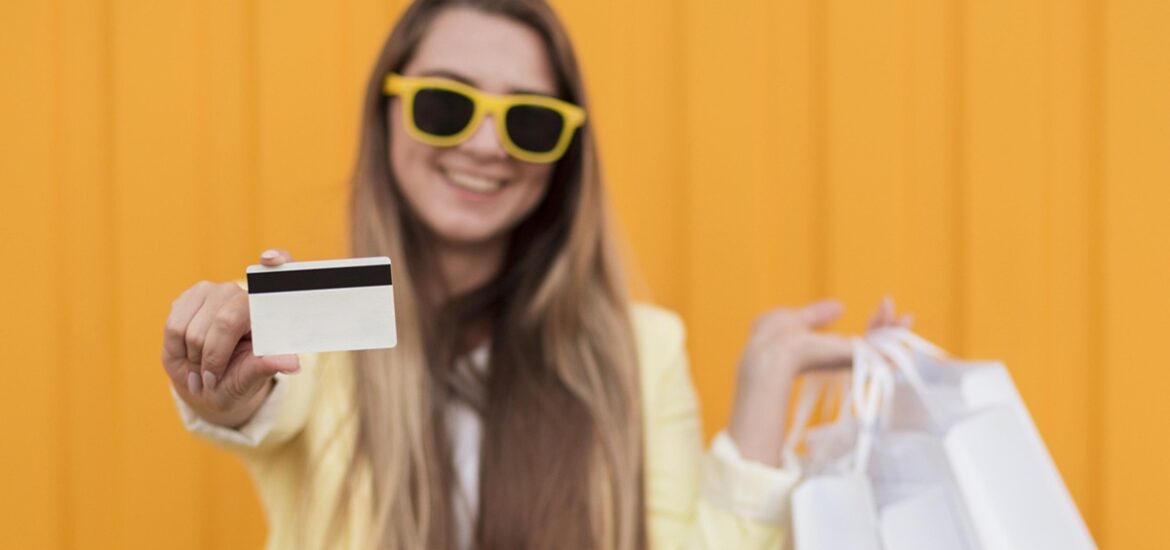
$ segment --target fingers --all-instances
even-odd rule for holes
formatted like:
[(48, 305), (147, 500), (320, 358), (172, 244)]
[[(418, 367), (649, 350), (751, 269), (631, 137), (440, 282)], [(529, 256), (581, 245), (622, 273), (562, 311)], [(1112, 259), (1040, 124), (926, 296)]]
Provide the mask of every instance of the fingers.
[(247, 295), (240, 292), (229, 297), (215, 313), (204, 341), (201, 356), (202, 385), (206, 389), (214, 389), (217, 381), (221, 379), (242, 337), (250, 332), (250, 314)]
[[(802, 346), (806, 364), (810, 368), (830, 368), (847, 367), (851, 364), (853, 352), (851, 340), (841, 335), (824, 333), (812, 333), (807, 337), (808, 343)], [(912, 314), (895, 315), (895, 303), (891, 297), (885, 296), (870, 318), (867, 327), (867, 331), (890, 327), (910, 327), (914, 319)], [(805, 309), (819, 306), (815, 304)], [(816, 315), (809, 312), (810, 316)]]
[(799, 363), (801, 371), (848, 368), (852, 364), (853, 346), (851, 339), (837, 334), (812, 333), (808, 335), (802, 343), (800, 353), (801, 359)]
[(808, 327), (819, 328), (829, 324), (837, 320), (844, 313), (844, 307), (842, 303), (836, 300), (830, 299), (819, 301), (806, 306), (798, 310), (800, 318)]
[(191, 320), (203, 304), (207, 293), (202, 291), (209, 283), (202, 281), (186, 291), (172, 303), (172, 307), (164, 326), (163, 352), (164, 358), (164, 363), (172, 377), (177, 375), (177, 367), (182, 363), (178, 360), (187, 358), (186, 341), (186, 333)]
[(186, 381), (188, 392), (193, 395), (198, 395), (202, 390), (202, 385), (199, 374), (196, 372), (191, 370), (187, 370)]
[(188, 325), (185, 335), (186, 359), (188, 363), (198, 367), (202, 361), (202, 351), (208, 329), (218, 304), (210, 300), (214, 297), (209, 295), (199, 310), (192, 318)]
[(896, 327), (909, 328), (912, 324), (915, 317), (911, 314), (895, 315), (895, 308), (893, 299), (888, 296), (884, 297), (875, 311), (871, 316), (867, 325), (867, 332), (888, 327)]
[(891, 297), (885, 295), (882, 299), (877, 308), (871, 316), (867, 324), (867, 331), (875, 330), (892, 324), (894, 312), (894, 305)]
[(831, 323), (841, 316), (844, 310), (843, 306), (839, 301), (830, 299), (819, 301), (797, 309), (779, 308), (770, 311), (757, 318), (752, 333), (759, 338), (769, 338), (779, 334), (788, 333), (822, 327)]
[(203, 350), (209, 333), (219, 311), (223, 305), (231, 296), (243, 293), (242, 289), (231, 283), (215, 285), (207, 292), (205, 300), (199, 310), (189, 322), (185, 336), (186, 352), (187, 361), (193, 369), (198, 371), (202, 361)]
[[(844, 306), (840, 301), (832, 299), (818, 301), (797, 309), (775, 309), (757, 318), (756, 331), (762, 334), (769, 334), (798, 330), (822, 328), (838, 320), (844, 312)], [(866, 332), (888, 327), (910, 327), (914, 318), (911, 314), (896, 315), (894, 302), (891, 297), (885, 296), (867, 321)]]
[(231, 428), (240, 426), (247, 422), (265, 402), (275, 374), (282, 372), (299, 372), (299, 359), (296, 355), (289, 356), (257, 357), (252, 354), (252, 340), (245, 338), (238, 342), (229, 359), (222, 379), (213, 386), (200, 386), (196, 388), (178, 388), (180, 396), (197, 411), (200, 416), (212, 423)]
[[(247, 336), (250, 330), (250, 314), (246, 292), (234, 283), (213, 284), (203, 281), (193, 286), (174, 301), (164, 327), (164, 336), (161, 356), (164, 368), (180, 396), (199, 411), (201, 415), (223, 425), (233, 425), (246, 419), (253, 411), (261, 389), (279, 372), (293, 373), (300, 370), (299, 358), (295, 355), (258, 358), (253, 355), (251, 341)], [(272, 259), (277, 265), (292, 258), (287, 252), (276, 250)]]
[(261, 253), (260, 258), (261, 264), (270, 267), (278, 266), (293, 260), (291, 253), (284, 249), (280, 248), (270, 248)]

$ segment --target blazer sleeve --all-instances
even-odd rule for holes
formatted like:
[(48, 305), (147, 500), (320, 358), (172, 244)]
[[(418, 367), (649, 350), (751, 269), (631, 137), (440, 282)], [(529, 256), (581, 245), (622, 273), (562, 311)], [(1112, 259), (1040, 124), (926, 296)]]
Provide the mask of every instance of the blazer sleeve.
[(689, 373), (683, 325), (675, 314), (659, 310), (652, 336), (643, 342), (643, 361), (658, 362), (653, 368), (644, 369), (644, 392), (646, 417), (648, 519), (652, 547), (656, 549), (777, 549), (787, 547), (790, 496), (801, 475), (797, 470), (769, 467), (743, 459), (732, 440), (724, 433), (717, 435), (709, 453), (703, 453), (698, 401)]

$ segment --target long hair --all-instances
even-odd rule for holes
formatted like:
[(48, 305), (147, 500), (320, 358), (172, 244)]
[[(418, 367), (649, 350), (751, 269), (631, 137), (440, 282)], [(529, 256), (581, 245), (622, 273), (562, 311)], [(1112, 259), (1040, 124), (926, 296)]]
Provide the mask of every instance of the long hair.
[(373, 501), (369, 542), (380, 549), (452, 548), (454, 544), (451, 496), (454, 475), (443, 412), (448, 400), (466, 397), (455, 380), (454, 360), (467, 350), (459, 337), (471, 323), (491, 323), (490, 363), (478, 406), (483, 422), (478, 515), (473, 534), (478, 549), (583, 548), (641, 549), (646, 547), (641, 407), (635, 349), (626, 285), (609, 225), (597, 150), (589, 123), (579, 130), (567, 154), (555, 164), (546, 196), (512, 233), (500, 273), (479, 289), (443, 302), (431, 300), (421, 287), (441, 277), (427, 241), (432, 238), (401, 192), (388, 159), (388, 107), (382, 88), (383, 76), (406, 66), (439, 11), (458, 6), (509, 17), (530, 27), (541, 36), (555, 71), (559, 97), (587, 108), (581, 73), (566, 32), (550, 7), (542, 0), (417, 0), (405, 12), (386, 41), (371, 74), (363, 105), (359, 155), (352, 179), (351, 220), (352, 253), (357, 256), (388, 255), (393, 261), (399, 336), (396, 349), (356, 352), (354, 387), (358, 429), (342, 503), (366, 482)]

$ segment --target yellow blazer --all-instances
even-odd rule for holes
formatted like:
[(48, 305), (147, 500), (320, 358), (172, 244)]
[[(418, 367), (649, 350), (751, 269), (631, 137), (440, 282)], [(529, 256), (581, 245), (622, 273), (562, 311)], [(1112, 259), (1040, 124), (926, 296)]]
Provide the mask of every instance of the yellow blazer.
[[(651, 548), (741, 549), (778, 548), (786, 544), (789, 494), (799, 479), (799, 472), (771, 468), (744, 460), (726, 434), (717, 436), (710, 452), (703, 454), (698, 403), (689, 373), (683, 325), (677, 315), (655, 306), (635, 305), (632, 314), (640, 367), (646, 443), (646, 491)], [(352, 355), (344, 353), (301, 354), (301, 371), (294, 375), (279, 375), (271, 396), (247, 425), (231, 430), (202, 420), (175, 395), (186, 428), (239, 455), (254, 478), (269, 522), (268, 549), (321, 548), (331, 506), (342, 484), (344, 469), (349, 463), (356, 426), (352, 409)], [(360, 547), (368, 527), (371, 501), (367, 483), (351, 499), (351, 512), (342, 541), (342, 547)], [(311, 482), (313, 498), (304, 517), (297, 517), (301, 487)], [(317, 457), (313, 475), (306, 479), (304, 466), (311, 457)], [(331, 437), (343, 437), (339, 444), (328, 445)]]

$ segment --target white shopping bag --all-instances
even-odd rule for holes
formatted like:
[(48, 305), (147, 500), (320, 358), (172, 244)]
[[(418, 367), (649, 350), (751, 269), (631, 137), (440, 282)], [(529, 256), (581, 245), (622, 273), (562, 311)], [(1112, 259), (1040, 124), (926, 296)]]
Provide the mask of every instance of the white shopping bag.
[(943, 487), (935, 487), (891, 503), (883, 508), (880, 523), (881, 537), (883, 548), (887, 550), (922, 550), (967, 549), (973, 550), (961, 527), (963, 518), (955, 513), (951, 505), (949, 495)]
[(838, 549), (861, 550), (882, 550), (878, 537), (878, 528), (873, 499), (868, 478), (862, 474), (847, 473), (816, 476), (806, 480), (795, 490), (792, 499), (794, 544), (798, 550), (833, 550)]
[[(882, 543), (885, 550), (976, 550), (980, 549), (951, 473), (947, 457), (940, 440), (926, 431), (882, 431), (875, 441), (867, 473), (874, 491)], [(900, 394), (895, 390), (894, 401)]]
[[(866, 471), (880, 402), (893, 386), (892, 374), (863, 343), (855, 342), (855, 368), (850, 390), (842, 400), (842, 408), (837, 421), (809, 434), (807, 458), (801, 466), (808, 476), (792, 495), (793, 539), (797, 550), (882, 550), (874, 495)], [(798, 399), (792, 432), (787, 439), (784, 455), (786, 461), (797, 461), (795, 448), (807, 426), (811, 410), (825, 385), (823, 379), (814, 377), (807, 381)]]
[(940, 442), (926, 432), (878, 432), (875, 436), (864, 473), (855, 473), (848, 468), (852, 453), (832, 459), (833, 452), (820, 453), (822, 446), (839, 447), (842, 441), (852, 434), (852, 441), (857, 441), (857, 429), (846, 422), (839, 422), (827, 427), (812, 430), (807, 439), (809, 452), (831, 460), (827, 464), (813, 458), (809, 467), (815, 472), (793, 493), (793, 526), (795, 547), (800, 550), (871, 548), (887, 550), (979, 550), (950, 474), (948, 463)]
[(868, 340), (897, 365), (896, 399), (889, 409), (889, 425), (898, 429), (928, 429), (940, 439), (963, 505), (982, 548), (998, 550), (1092, 549), (1096, 547), (1004, 365), (992, 362), (963, 362), (945, 359), (938, 349), (905, 329), (884, 329), (873, 334)]

